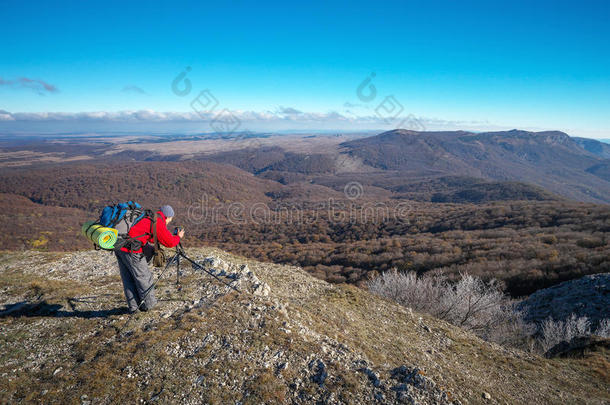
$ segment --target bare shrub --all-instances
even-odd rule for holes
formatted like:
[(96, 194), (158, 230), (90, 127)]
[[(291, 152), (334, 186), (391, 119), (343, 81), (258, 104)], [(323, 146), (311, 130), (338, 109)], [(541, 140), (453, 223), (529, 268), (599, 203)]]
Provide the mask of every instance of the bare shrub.
[(479, 336), (486, 340), (498, 343), (502, 345), (514, 347), (530, 351), (534, 350), (533, 346), (534, 340), (532, 337), (536, 331), (536, 326), (532, 323), (524, 321), (524, 313), (516, 309), (513, 303), (502, 308), (503, 313), (496, 317), (503, 320), (500, 322), (496, 322), (495, 326), (480, 332)]
[(423, 312), (434, 313), (434, 311), (440, 301), (443, 290), (438, 286), (443, 282), (432, 276), (420, 277), (418, 278), (415, 272), (400, 273), (394, 269), (383, 273), (367, 283), (368, 289), (375, 294), (389, 298), (404, 306), (407, 306), (418, 311)]
[(467, 274), (461, 274), (461, 278), (457, 283), (452, 285), (443, 283), (444, 293), (441, 297), (441, 306), (436, 315), (440, 318), (448, 321), (463, 328), (479, 333), (489, 329), (504, 318), (504, 307), (507, 303), (504, 294), (497, 287), (494, 280), (488, 284), (484, 283), (480, 278), (474, 277)]
[(475, 333), (484, 339), (503, 344), (509, 344), (513, 346), (522, 346), (528, 336), (533, 333), (533, 328), (523, 320), (522, 314), (514, 309), (514, 304), (502, 291), (496, 282), (485, 283), (480, 278), (465, 274), (461, 274), (461, 278), (455, 283), (451, 283), (440, 274), (428, 274), (418, 277), (415, 272), (401, 273), (393, 269), (368, 282), (369, 291), (375, 294), (389, 298), (400, 304), (421, 312), (425, 312)]
[(591, 335), (590, 326), (590, 322), (586, 316), (578, 317), (573, 313), (564, 321), (558, 320), (557, 322), (550, 318), (546, 319), (541, 326), (541, 334), (539, 342), (543, 351), (546, 352), (556, 345), (562, 342), (569, 342), (576, 337), (587, 336)]

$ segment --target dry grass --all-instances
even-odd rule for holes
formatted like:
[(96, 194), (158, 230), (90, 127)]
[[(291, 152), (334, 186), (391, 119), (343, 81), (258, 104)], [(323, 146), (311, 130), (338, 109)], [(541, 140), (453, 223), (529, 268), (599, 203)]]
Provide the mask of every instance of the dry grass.
[[(0, 318), (0, 374), (7, 373), (11, 378), (0, 378), (0, 403), (22, 401), (28, 403), (79, 403), (82, 395), (108, 402), (133, 403), (140, 401), (226, 403), (283, 403), (291, 400), (290, 382), (298, 379), (311, 354), (322, 355), (319, 341), (298, 332), (297, 324), (340, 344), (350, 353), (359, 353), (387, 379), (390, 370), (401, 365), (417, 366), (453, 397), (473, 403), (481, 402), (481, 392), (489, 392), (499, 403), (572, 403), (609, 400), (608, 385), (609, 353), (605, 348), (582, 359), (546, 359), (514, 350), (509, 351), (483, 341), (442, 321), (416, 313), (353, 286), (333, 286), (291, 268), (258, 263), (220, 253), (213, 249), (204, 249), (199, 254), (216, 253), (235, 262), (247, 262), (252, 270), (271, 287), (271, 300), (229, 293), (197, 310), (177, 312), (168, 319), (160, 318), (158, 312), (138, 314), (128, 335), (116, 335), (126, 320), (117, 315), (94, 319), (44, 317)], [(117, 282), (114, 276), (101, 277), (89, 286), (66, 280), (59, 281), (24, 273), (20, 279), (17, 267), (1, 273), (0, 286), (15, 294), (20, 287), (29, 295), (59, 302), (76, 293), (82, 294), (107, 282)], [(329, 375), (325, 389), (346, 403), (356, 402), (369, 384), (365, 375), (347, 369), (341, 362), (325, 359)], [(199, 276), (190, 272), (183, 279), (183, 290), (176, 293), (171, 280), (163, 280), (158, 292), (170, 291), (175, 298), (190, 298)], [(287, 352), (294, 358), (289, 367), (280, 371), (265, 366), (265, 353)], [(304, 398), (311, 398), (322, 388), (305, 377), (299, 389)], [(288, 319), (274, 311), (274, 299), (287, 305)], [(32, 352), (46, 355), (45, 359), (30, 368)], [(287, 319), (292, 323), (292, 334), (279, 332)], [(121, 286), (110, 284), (112, 291)]]
[[(493, 398), (501, 402), (514, 403), (517, 398), (530, 403), (553, 403), (578, 402), (584, 398), (610, 398), (607, 389), (600, 384), (600, 374), (595, 375), (583, 369), (581, 365), (559, 359), (553, 368), (552, 362), (539, 356), (512, 350), (505, 350), (496, 345), (487, 343), (466, 332), (429, 316), (412, 313), (390, 301), (374, 297), (359, 288), (343, 285), (332, 288), (323, 287), (300, 297), (293, 293), (301, 279), (293, 277), (281, 280), (285, 285), (272, 285), (272, 290), (279, 294), (301, 312), (309, 314), (308, 320), (312, 329), (329, 336), (335, 336), (353, 350), (361, 351), (375, 364), (387, 364), (395, 367), (401, 364), (420, 365), (425, 372), (447, 391), (451, 392), (456, 398), (470, 398), (478, 403), (482, 392), (490, 392)], [(598, 359), (595, 367), (603, 373), (608, 359), (607, 354)], [(270, 284), (277, 274), (270, 272), (268, 276)], [(422, 328), (423, 323), (431, 329), (430, 333)], [(452, 342), (448, 345), (444, 344), (447, 339)]]
[(274, 374), (268, 370), (263, 370), (260, 374), (246, 384), (246, 388), (250, 395), (245, 399), (244, 404), (249, 405), (257, 405), (262, 403), (267, 404), (282, 404), (286, 399), (287, 388), (285, 384), (280, 383)]

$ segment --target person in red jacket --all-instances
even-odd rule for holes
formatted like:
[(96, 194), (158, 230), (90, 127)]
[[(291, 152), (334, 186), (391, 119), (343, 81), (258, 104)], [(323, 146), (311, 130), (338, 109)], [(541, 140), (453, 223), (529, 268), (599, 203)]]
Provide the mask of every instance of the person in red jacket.
[[(136, 239), (129, 246), (121, 248), (116, 254), (128, 307), (130, 313), (137, 311), (138, 307), (144, 311), (152, 309), (157, 302), (154, 294), (153, 277), (148, 267), (147, 260), (142, 247), (151, 247), (154, 242), (153, 231), (153, 218), (144, 217), (129, 230), (129, 237)], [(177, 235), (172, 234), (167, 228), (174, 216), (174, 209), (170, 206), (165, 204), (156, 214), (157, 218), (156, 223), (157, 239), (160, 244), (167, 247), (173, 247), (179, 244), (184, 235), (184, 230), (180, 230)]]

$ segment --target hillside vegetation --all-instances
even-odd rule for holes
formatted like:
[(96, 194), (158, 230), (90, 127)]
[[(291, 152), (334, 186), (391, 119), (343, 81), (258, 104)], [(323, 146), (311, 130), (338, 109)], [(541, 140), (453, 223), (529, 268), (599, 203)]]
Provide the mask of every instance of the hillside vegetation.
[[(186, 245), (210, 244), (260, 260), (301, 266), (315, 276), (336, 283), (348, 282), (361, 285), (371, 275), (394, 268), (422, 273), (439, 269), (453, 276), (466, 272), (488, 279), (494, 277), (504, 282), (508, 291), (516, 296), (584, 275), (610, 271), (610, 210), (608, 206), (571, 202), (559, 199), (544, 201), (488, 201), (483, 197), (479, 204), (419, 202), (391, 196), (387, 190), (364, 183), (359, 199), (348, 199), (337, 181), (337, 189), (318, 184), (280, 184), (227, 165), (193, 161), (189, 162), (140, 162), (116, 164), (62, 165), (39, 169), (16, 170), (0, 175), (2, 232), (0, 242), (7, 249), (73, 250), (90, 248), (88, 241), (80, 235), (80, 226), (85, 220), (96, 218), (104, 205), (124, 200), (136, 200), (151, 209), (169, 203), (177, 212), (175, 223), (187, 228)], [(461, 193), (453, 191), (455, 184), (468, 184), (468, 188), (477, 191), (488, 186), (487, 182), (445, 178), (436, 182), (421, 184), (458, 198)], [(514, 190), (527, 190), (517, 183)], [(491, 185), (491, 190), (507, 189)], [(408, 193), (413, 190), (406, 187), (401, 192)]]
[(0, 323), (2, 330), (0, 349), (0, 401), (4, 403), (89, 403), (93, 404), (150, 402), (169, 403), (327, 403), (331, 404), (400, 403), (442, 404), (489, 403), (533, 404), (582, 403), (600, 404), (609, 402), (608, 353), (603, 347), (581, 357), (548, 359), (484, 342), (471, 334), (432, 317), (415, 312), (351, 286), (336, 286), (313, 278), (297, 267), (260, 263), (208, 248), (188, 250), (195, 259), (213, 255), (214, 268), (225, 273), (243, 293), (234, 292), (202, 273), (184, 269), (181, 291), (175, 288), (174, 273), (165, 276), (157, 287), (160, 309), (128, 319), (124, 309), (120, 280), (113, 255), (90, 251), (68, 254), (32, 252), (2, 254), (0, 269)]

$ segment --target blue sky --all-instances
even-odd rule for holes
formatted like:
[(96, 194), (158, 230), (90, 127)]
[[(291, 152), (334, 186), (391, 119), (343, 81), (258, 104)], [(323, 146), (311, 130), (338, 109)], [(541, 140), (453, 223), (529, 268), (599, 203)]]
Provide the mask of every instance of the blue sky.
[[(212, 4), (193, 2), (40, 2), (4, 1), (0, 4), (2, 48), (0, 71), (0, 130), (34, 128), (31, 122), (63, 122), (65, 127), (86, 130), (90, 122), (110, 122), (113, 129), (137, 123), (168, 121), (190, 122), (201, 131), (216, 113), (225, 109), (253, 129), (334, 128), (364, 129), (399, 125), (404, 116), (428, 129), (556, 129), (592, 138), (610, 138), (610, 1), (496, 1), (298, 2), (216, 2)], [(190, 102), (206, 88), (218, 103), (214, 110), (194, 112)], [(171, 83), (188, 65), (192, 91), (182, 97), (172, 92)], [(370, 74), (377, 95), (370, 101), (360, 100), (355, 90)], [(392, 113), (377, 108), (391, 95), (396, 103)]]

